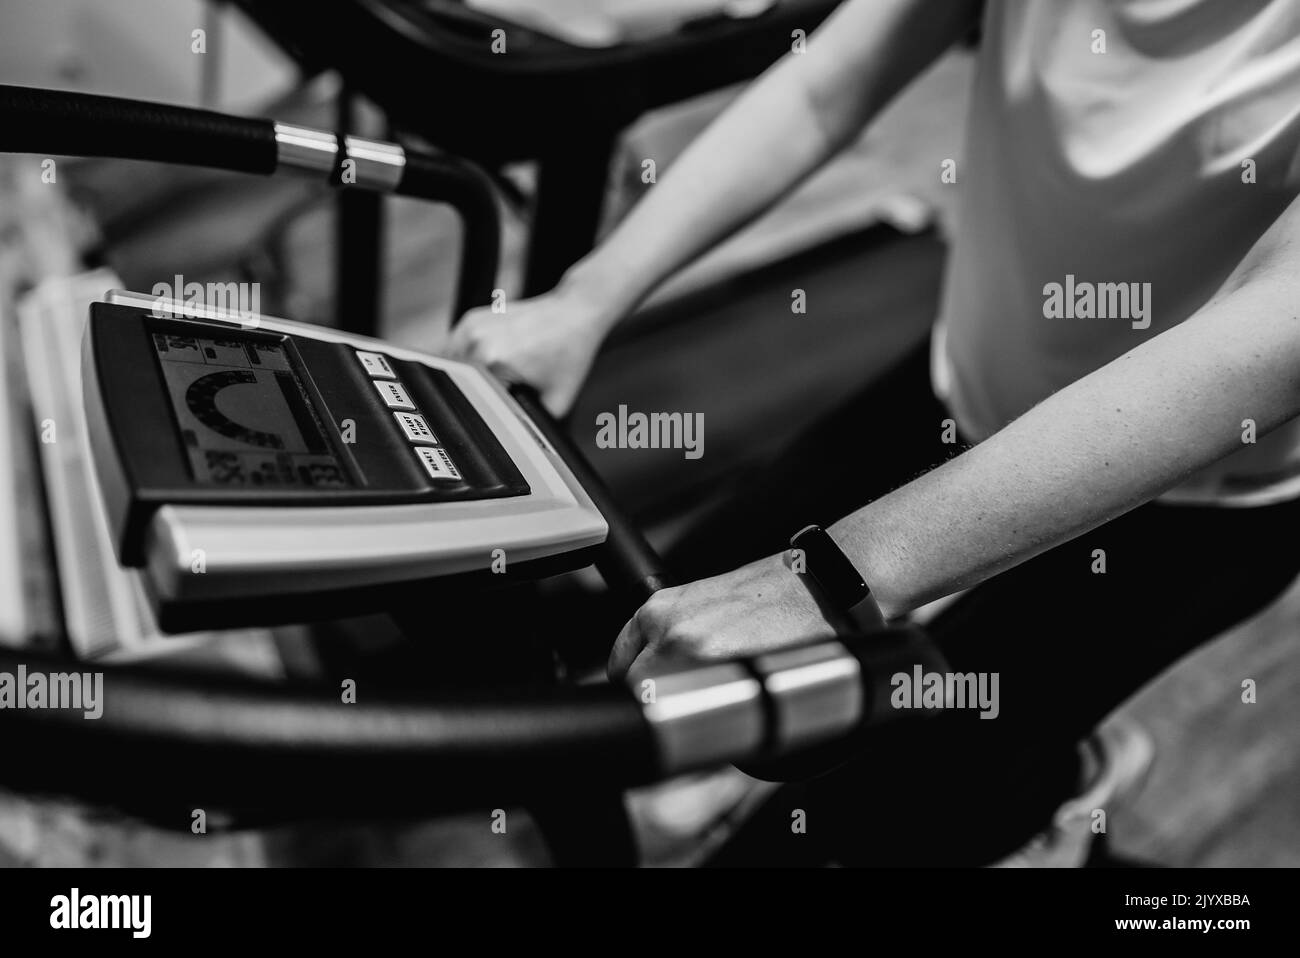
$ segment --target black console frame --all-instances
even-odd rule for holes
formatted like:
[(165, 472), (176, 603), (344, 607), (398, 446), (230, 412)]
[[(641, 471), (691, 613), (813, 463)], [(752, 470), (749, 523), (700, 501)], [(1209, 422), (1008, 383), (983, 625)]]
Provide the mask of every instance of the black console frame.
[[(493, 433), (445, 371), (388, 357), (462, 473), (462, 481), (434, 483), (422, 475), (409, 444), (371, 389), (350, 345), (218, 321), (156, 315), (147, 308), (123, 304), (92, 303), (86, 342), (88, 428), (105, 433), (91, 441), (112, 451), (126, 515), (112, 517), (120, 561), (131, 566), (143, 565), (142, 536), (151, 516), (163, 504), (321, 507), (474, 501), (528, 495), (531, 488)], [(284, 345), (302, 387), (319, 418), (332, 453), (352, 476), (349, 488), (227, 487), (200, 484), (193, 476), (152, 338), (155, 333), (190, 336), (217, 336)], [(345, 444), (337, 426), (351, 418), (363, 440)], [(168, 409), (167, 429), (159, 429), (158, 409)]]

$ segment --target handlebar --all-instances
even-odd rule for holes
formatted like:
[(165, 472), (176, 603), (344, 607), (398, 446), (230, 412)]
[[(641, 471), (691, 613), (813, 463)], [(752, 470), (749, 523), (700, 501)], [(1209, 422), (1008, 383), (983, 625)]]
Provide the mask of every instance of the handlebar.
[(511, 384), (511, 394), (532, 420), (544, 437), (557, 451), (607, 522), (608, 532), (605, 545), (596, 564), (607, 585), (622, 595), (629, 608), (635, 609), (658, 590), (675, 584), (660, 557), (637, 527), (615, 502), (613, 495), (569, 434), (546, 410), (535, 390), (523, 384)]
[(338, 188), (354, 188), (444, 203), (456, 211), (462, 226), (462, 252), (454, 308), (456, 317), (472, 306), (489, 303), (499, 266), (500, 216), (490, 179), (472, 163), (450, 157), (409, 149), (396, 144), (347, 136), (341, 146), (335, 133), (255, 118), (236, 117), (204, 110), (95, 95), (0, 85), (0, 152), (31, 153), (143, 160), (260, 175), (294, 169)]
[[(183, 828), (194, 809), (260, 821), (322, 816), (382, 817), (527, 803), (558, 789), (632, 787), (691, 770), (782, 756), (824, 743), (855, 741), (892, 720), (889, 677), (898, 672), (942, 667), (937, 651), (916, 631), (897, 630), (854, 640), (817, 643), (751, 659), (704, 665), (642, 681), (635, 690), (617, 686), (586, 686), (563, 690), (474, 693), (426, 697), (404, 694), (344, 705), (336, 688), (283, 685), (142, 666), (102, 668), (102, 715), (94, 720), (70, 709), (10, 708), (0, 709), (0, 735), (7, 745), (0, 782), (26, 794), (66, 794)], [(2, 650), (0, 672), (13, 676), (66, 675), (74, 664), (62, 658)]]

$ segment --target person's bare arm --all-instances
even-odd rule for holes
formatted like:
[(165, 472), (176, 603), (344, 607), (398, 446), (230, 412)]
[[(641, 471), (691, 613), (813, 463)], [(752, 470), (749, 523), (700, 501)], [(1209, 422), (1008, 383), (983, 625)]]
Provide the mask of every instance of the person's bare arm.
[(845, 145), (893, 97), (973, 25), (980, 4), (964, 0), (853, 0), (833, 13), (808, 40), (805, 52), (788, 54), (750, 86), (713, 124), (697, 137), (605, 241), (566, 275), (565, 283), (590, 286), (611, 305), (608, 321), (615, 322), (667, 277), (762, 212)]
[(1297, 199), (1258, 242), (1215, 297), (1193, 316), (1058, 392), (972, 450), (869, 505), (834, 526), (831, 532), (856, 562), (890, 614), (897, 614), (985, 579), (1157, 496), (1195, 471), (1242, 447), (1242, 420), (1254, 419), (1259, 435), (1300, 414), (1300, 203)]
[(507, 305), (502, 312), (481, 308), (468, 313), (443, 347), (447, 355), (477, 362), (538, 387), (550, 411), (561, 415), (571, 407), (605, 336), (653, 289), (681, 267), (762, 212), (836, 152), (898, 92), (973, 24), (979, 4), (972, 0), (852, 0), (836, 11), (808, 41), (806, 52), (789, 54), (757, 80), (665, 171), (617, 228), (592, 252), (569, 270), (554, 291)]
[[(829, 530), (866, 579), (886, 615), (894, 618), (930, 600), (973, 585), (1091, 529), (1165, 491), (1190, 474), (1241, 448), (1242, 420), (1253, 419), (1260, 435), (1300, 415), (1300, 202), (1298, 198), (1257, 243), (1214, 298), (1189, 318), (1048, 398), (983, 443), (841, 520)], [(726, 574), (658, 592), (641, 608), (617, 638), (608, 666), (611, 676), (656, 668), (665, 657), (716, 658), (750, 654), (835, 634), (806, 587), (776, 554)]]

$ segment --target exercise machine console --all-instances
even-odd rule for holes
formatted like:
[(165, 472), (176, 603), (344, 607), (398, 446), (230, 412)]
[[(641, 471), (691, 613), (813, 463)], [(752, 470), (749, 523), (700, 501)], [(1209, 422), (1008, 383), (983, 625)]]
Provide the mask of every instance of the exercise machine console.
[(218, 610), (224, 623), (311, 618), (326, 598), (353, 604), (379, 587), (520, 569), (556, 572), (586, 564), (607, 535), (607, 523), (555, 449), (501, 384), (482, 369), (332, 330), (254, 315), (242, 315), (139, 294), (116, 292), (92, 306), (82, 356), (90, 443), (120, 562), (143, 569), (164, 629), (209, 622)]

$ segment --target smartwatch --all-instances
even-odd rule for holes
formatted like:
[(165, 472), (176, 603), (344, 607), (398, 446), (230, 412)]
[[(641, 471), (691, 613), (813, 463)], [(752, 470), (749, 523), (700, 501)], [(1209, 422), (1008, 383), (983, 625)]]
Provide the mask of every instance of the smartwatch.
[(861, 574), (827, 532), (817, 525), (809, 525), (790, 538), (790, 546), (803, 554), (805, 561), (805, 574), (815, 582), (817, 592), (831, 608), (847, 617), (853, 625), (861, 629), (877, 629), (885, 627), (885, 618)]

